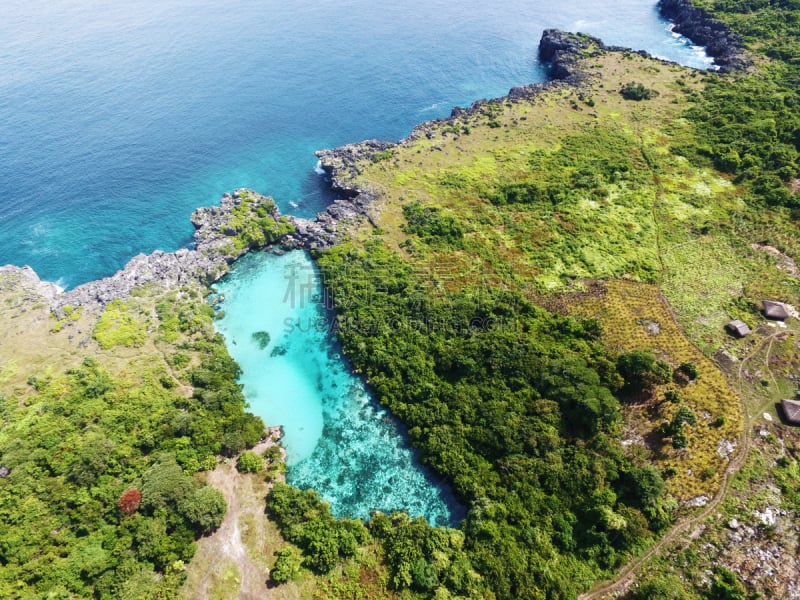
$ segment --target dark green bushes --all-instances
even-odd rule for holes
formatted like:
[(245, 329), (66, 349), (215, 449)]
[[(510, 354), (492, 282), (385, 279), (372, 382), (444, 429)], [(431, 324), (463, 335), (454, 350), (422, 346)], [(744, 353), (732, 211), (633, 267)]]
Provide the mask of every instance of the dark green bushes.
[(405, 230), (409, 233), (417, 235), (428, 243), (450, 245), (459, 245), (464, 234), (464, 228), (456, 217), (440, 209), (432, 207), (423, 207), (421, 203), (417, 202), (403, 206), (403, 213), (407, 220)]
[(635, 82), (630, 82), (625, 84), (624, 84), (620, 91), (620, 93), (625, 99), (637, 101), (652, 99), (651, 98), (658, 93), (641, 83)]
[(667, 383), (671, 380), (672, 371), (669, 365), (663, 361), (657, 360), (650, 350), (637, 350), (622, 354), (618, 357), (616, 365), (619, 373), (623, 378), (625, 383), (625, 390), (631, 393), (639, 393), (645, 391), (654, 386)]
[(770, 206), (800, 207), (799, 199), (790, 193), (783, 183), (800, 173), (800, 97), (784, 71), (775, 68), (769, 76), (749, 76), (736, 80), (712, 78), (703, 92), (703, 102), (697, 103), (688, 113), (690, 119), (696, 123), (700, 137), (707, 141), (702, 151), (710, 157), (718, 169), (735, 175), (740, 182), (750, 182), (755, 196)]
[[(322, 502), (316, 493), (311, 490), (301, 491), (278, 481), (274, 486), (268, 498), (267, 511), (279, 526), (285, 539), (300, 548), (304, 555), (303, 565), (315, 572), (323, 574), (331, 571), (340, 560), (353, 557), (358, 547), (369, 540), (369, 533), (360, 520), (336, 520), (330, 513), (328, 505)], [(285, 571), (292, 572), (291, 565), (285, 564)], [(283, 560), (288, 563), (291, 557), (287, 557)]]
[(237, 461), (236, 466), (237, 470), (242, 473), (257, 473), (263, 469), (265, 465), (264, 459), (254, 452), (250, 451), (246, 451), (241, 453)]
[(560, 199), (560, 190), (557, 188), (554, 189), (540, 183), (509, 183), (501, 186), (497, 192), (489, 196), (489, 200), (495, 205), (518, 204), (555, 203)]

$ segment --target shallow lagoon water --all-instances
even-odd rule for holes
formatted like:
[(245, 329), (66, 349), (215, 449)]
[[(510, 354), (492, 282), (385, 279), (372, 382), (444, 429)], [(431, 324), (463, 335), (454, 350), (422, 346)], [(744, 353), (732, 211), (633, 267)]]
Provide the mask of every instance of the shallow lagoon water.
[(371, 399), (361, 379), (352, 373), (328, 331), (324, 297), (315, 265), (306, 253), (297, 251), (280, 256), (261, 254), (249, 255), (236, 264), (233, 274), (220, 282), (216, 289), (225, 298), (217, 305), (226, 313), (217, 326), (226, 339), (231, 353), (243, 369), (241, 382), (252, 409), (270, 424), (283, 424), (289, 483), (301, 487), (320, 490), (336, 515), (367, 518), (372, 510), (392, 511), (399, 508), (438, 525), (452, 525), (461, 516), (460, 509), (431, 473), (420, 466), (412, 450), (406, 446), (397, 422)]
[[(502, 96), (510, 87), (545, 78), (537, 59), (537, 44), (543, 28), (554, 27), (598, 35), (607, 43), (645, 49), (656, 55), (696, 67), (709, 65), (703, 53), (672, 34), (650, 0), (587, 2), (583, 0), (497, 1), (407, 0), (401, 4), (358, 0), (291, 3), (268, 0), (147, 0), (131, 3), (108, 0), (3, 0), (0, 16), (0, 263), (29, 264), (43, 277), (68, 287), (113, 273), (138, 252), (172, 250), (190, 243), (189, 214), (195, 207), (217, 203), (221, 193), (245, 186), (274, 196), (284, 212), (310, 216), (330, 201), (323, 179), (314, 172), (314, 150), (372, 137), (398, 139), (423, 120), (446, 116), (453, 105), (467, 105), (478, 98)], [(371, 508), (401, 508), (439, 523), (459, 518), (445, 492), (415, 461), (393, 421), (371, 402), (360, 380), (352, 376), (333, 342), (302, 324), (319, 317), (319, 303), (300, 304), (287, 298), (287, 264), (297, 261), (312, 269), (311, 291), (314, 295), (313, 267), (303, 254), (278, 257), (257, 254), (239, 262), (219, 288), (226, 289), (225, 318), (219, 324), (244, 372), (242, 379), (251, 408), (269, 423), (285, 425), (291, 483), (320, 490), (337, 514), (365, 516)], [(269, 331), (271, 343), (262, 351), (252, 339), (253, 331)], [(288, 334), (286, 319), (300, 319), (300, 326)], [(270, 355), (281, 344), (287, 352)]]

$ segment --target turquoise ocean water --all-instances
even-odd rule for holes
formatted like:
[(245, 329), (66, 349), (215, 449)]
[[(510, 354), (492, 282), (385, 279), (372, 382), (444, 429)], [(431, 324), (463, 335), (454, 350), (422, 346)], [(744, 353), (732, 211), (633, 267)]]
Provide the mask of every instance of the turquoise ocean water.
[[(314, 172), (313, 150), (371, 137), (397, 139), (422, 120), (446, 116), (453, 105), (466, 105), (479, 98), (501, 96), (512, 86), (543, 79), (543, 70), (536, 57), (538, 39), (546, 26), (595, 33), (609, 43), (645, 49), (656, 55), (701, 68), (709, 63), (702, 53), (671, 34), (649, 0), (530, 2), (499, 0), (492, 3), (436, 0), (377, 3), (364, 0), (320, 0), (310, 3), (263, 0), (139, 0), (125, 4), (108, 0), (3, 0), (0, 15), (0, 263), (29, 264), (44, 278), (68, 287), (115, 272), (137, 253), (188, 245), (193, 231), (187, 217), (195, 207), (216, 203), (223, 192), (246, 186), (275, 197), (283, 211), (310, 216), (330, 201), (322, 178)], [(286, 289), (287, 260), (308, 261), (304, 254), (285, 257), (258, 256), (241, 263), (221, 287), (227, 288), (226, 317), (220, 325), (245, 372), (243, 380), (252, 409), (272, 424), (286, 424), (290, 481), (319, 489), (339, 514), (362, 514), (370, 508), (406, 508), (433, 521), (448, 519), (447, 496), (415, 463), (390, 418), (372, 405), (361, 383), (352, 376), (330, 340), (298, 327), (285, 354), (254, 353), (250, 337), (255, 327), (270, 331), (271, 345), (280, 343), (280, 319), (305, 318), (307, 308), (276, 300)]]

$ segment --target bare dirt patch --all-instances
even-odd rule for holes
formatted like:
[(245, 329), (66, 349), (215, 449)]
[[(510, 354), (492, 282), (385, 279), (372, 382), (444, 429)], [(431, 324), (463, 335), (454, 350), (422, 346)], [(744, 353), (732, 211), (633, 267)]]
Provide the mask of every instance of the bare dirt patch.
[(777, 248), (766, 244), (754, 243), (750, 246), (755, 250), (759, 250), (767, 253), (777, 258), (777, 268), (785, 272), (795, 278), (800, 278), (800, 269), (792, 258), (782, 252)]
[[(263, 474), (242, 474), (235, 469), (235, 459), (229, 459), (207, 474), (206, 482), (223, 492), (228, 504), (228, 509), (223, 523), (215, 533), (200, 540), (195, 558), (190, 565), (184, 592), (189, 600), (227, 600), (235, 598), (242, 600), (284, 599), (308, 597), (307, 585), (289, 584), (276, 588), (269, 588), (267, 584), (274, 553), (284, 542), (274, 523), (270, 522), (265, 513), (265, 499), (272, 485), (264, 479)], [(260, 454), (275, 442), (270, 438), (253, 448), (256, 453)]]

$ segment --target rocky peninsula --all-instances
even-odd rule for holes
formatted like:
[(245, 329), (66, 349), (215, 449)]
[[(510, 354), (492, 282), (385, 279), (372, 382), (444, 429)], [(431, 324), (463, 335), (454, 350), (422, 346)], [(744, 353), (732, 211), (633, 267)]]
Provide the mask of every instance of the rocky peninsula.
[(752, 62), (746, 55), (741, 37), (732, 31), (723, 23), (704, 10), (693, 6), (690, 0), (659, 0), (658, 7), (661, 15), (675, 24), (673, 30), (689, 39), (694, 43), (705, 47), (707, 54), (714, 58), (720, 72), (733, 72), (745, 70), (751, 66)]

